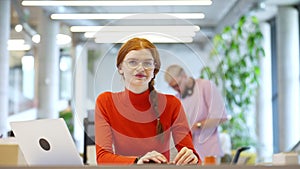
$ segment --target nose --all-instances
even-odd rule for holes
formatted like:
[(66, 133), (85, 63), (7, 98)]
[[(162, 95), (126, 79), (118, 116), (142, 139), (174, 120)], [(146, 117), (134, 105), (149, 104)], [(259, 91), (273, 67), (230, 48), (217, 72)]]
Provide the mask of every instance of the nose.
[(143, 69), (144, 70), (145, 69), (143, 65), (143, 62), (139, 62), (136, 68), (138, 70)]
[(180, 92), (180, 89), (178, 83), (172, 85), (170, 84), (169, 84), (175, 91)]
[(177, 85), (173, 87), (174, 89), (175, 90), (180, 93), (180, 89), (178, 85)]

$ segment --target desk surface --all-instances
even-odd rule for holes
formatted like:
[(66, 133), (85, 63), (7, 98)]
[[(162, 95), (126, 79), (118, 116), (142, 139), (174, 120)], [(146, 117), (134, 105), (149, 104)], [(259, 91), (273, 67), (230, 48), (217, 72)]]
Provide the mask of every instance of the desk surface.
[(172, 165), (162, 165), (153, 164), (149, 165), (140, 165), (122, 166), (124, 165), (116, 166), (107, 165), (105, 166), (0, 166), (0, 169), (100, 169), (98, 168), (105, 169), (158, 169), (156, 168), (163, 169), (194, 169), (198, 168), (205, 169), (241, 169), (239, 168), (246, 169), (300, 169), (300, 165), (279, 166), (256, 166), (236, 165), (220, 165), (212, 166), (214, 165), (209, 166), (193, 165), (180, 166)]

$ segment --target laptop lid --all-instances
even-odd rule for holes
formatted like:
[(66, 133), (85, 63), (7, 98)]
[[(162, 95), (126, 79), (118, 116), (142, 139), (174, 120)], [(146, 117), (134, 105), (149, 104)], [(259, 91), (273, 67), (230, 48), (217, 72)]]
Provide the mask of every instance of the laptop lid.
[(10, 124), (16, 138), (17, 143), (18, 143), (26, 161), (28, 165), (41, 165), (62, 166), (60, 165), (69, 166), (74, 166), (83, 165), (83, 162), (77, 150), (70, 133), (65, 122), (62, 118), (57, 119), (44, 119), (25, 121), (11, 122)]

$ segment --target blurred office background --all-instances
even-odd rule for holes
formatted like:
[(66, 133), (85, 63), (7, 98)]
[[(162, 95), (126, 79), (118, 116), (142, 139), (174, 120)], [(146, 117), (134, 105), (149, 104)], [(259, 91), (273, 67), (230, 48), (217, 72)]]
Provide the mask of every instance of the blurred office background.
[(70, 108), (73, 115), (72, 123), (73, 127), (72, 134), (79, 152), (83, 152), (83, 119), (88, 116), (87, 111), (94, 108), (94, 102), (98, 94), (106, 90), (115, 91), (121, 90), (122, 79), (117, 73), (115, 63), (116, 56), (121, 43), (128, 38), (136, 36), (146, 37), (157, 45), (161, 56), (162, 68), (156, 79), (156, 89), (166, 93), (175, 93), (163, 79), (164, 70), (169, 64), (178, 63), (185, 67), (190, 75), (196, 78), (200, 77), (200, 70), (205, 66), (215, 67), (215, 63), (210, 62), (209, 58), (213, 45), (212, 39), (227, 26), (234, 26), (241, 16), (256, 16), (259, 20), (260, 27), (264, 37), (263, 46), (266, 55), (261, 60), (260, 67), (261, 71), (260, 84), (255, 102), (247, 117), (250, 134), (254, 137), (259, 148), (255, 149), (258, 162), (269, 161), (274, 153), (289, 151), (300, 140), (299, 83), (299, 18), (300, 0), (294, 0), (201, 0), (178, 1), (166, 0), (146, 1), (142, 0), (130, 1), (120, 0), (64, 1), (0, 0), (0, 125), (0, 133), (6, 138), (6, 133), (10, 130), (9, 121), (28, 120), (44, 118), (58, 118), (65, 109)]

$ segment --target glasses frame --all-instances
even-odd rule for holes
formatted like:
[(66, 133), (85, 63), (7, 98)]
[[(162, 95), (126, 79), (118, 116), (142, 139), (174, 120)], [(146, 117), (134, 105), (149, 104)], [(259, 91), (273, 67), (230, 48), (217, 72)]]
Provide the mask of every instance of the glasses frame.
[[(143, 69), (147, 70), (151, 70), (155, 69), (156, 65), (155, 61), (151, 59), (152, 60), (148, 59), (150, 60), (144, 60), (132, 59), (128, 59), (123, 61), (127, 66), (128, 68), (135, 69), (139, 67), (141, 64), (143, 68)], [(130, 62), (131, 61), (136, 61), (137, 63), (137, 65), (136, 66), (130, 65), (129, 61)], [(153, 66), (151, 67), (145, 66), (147, 62), (148, 63), (151, 62), (153, 63)]]

